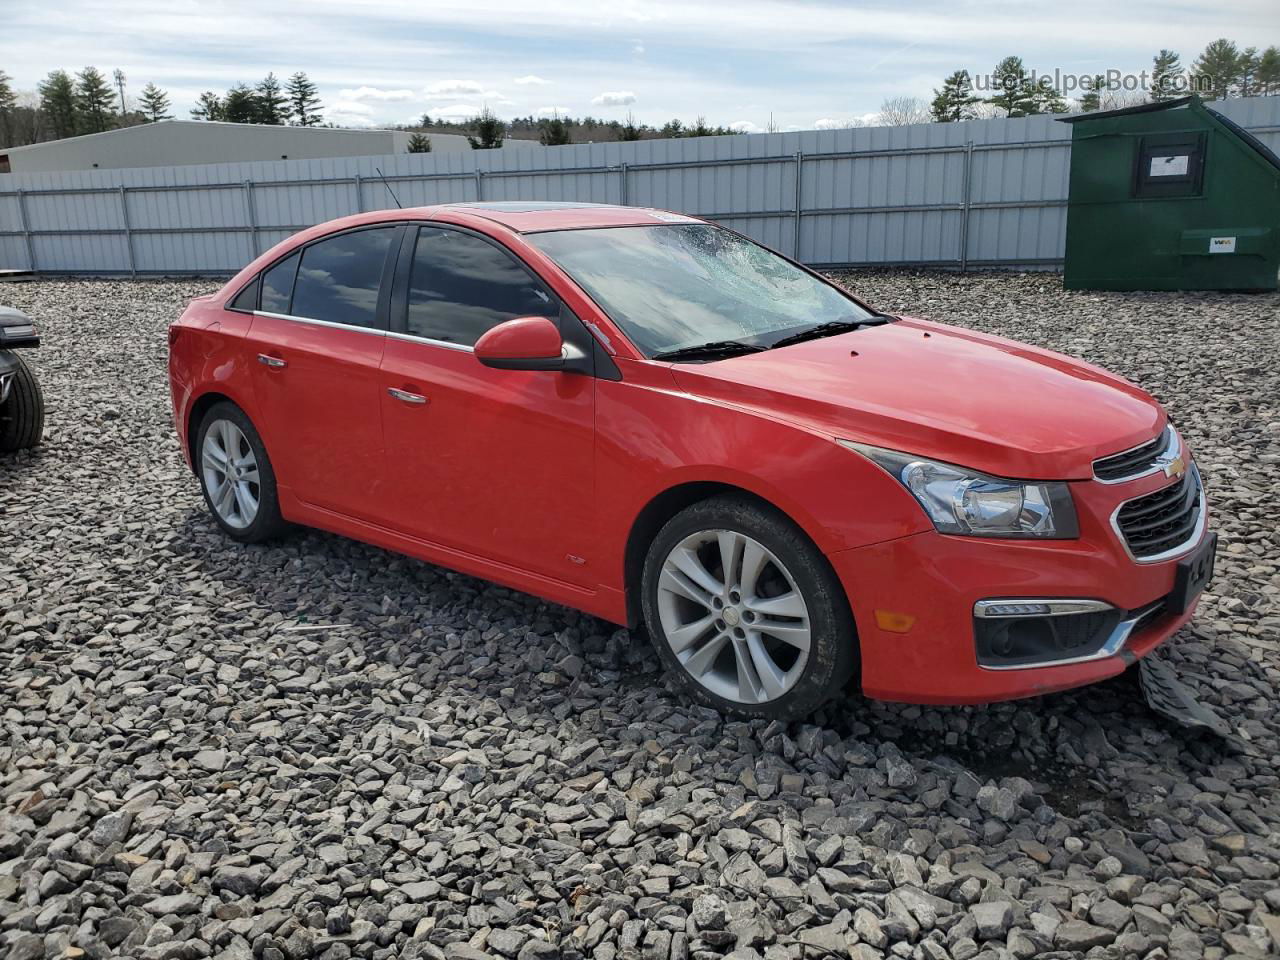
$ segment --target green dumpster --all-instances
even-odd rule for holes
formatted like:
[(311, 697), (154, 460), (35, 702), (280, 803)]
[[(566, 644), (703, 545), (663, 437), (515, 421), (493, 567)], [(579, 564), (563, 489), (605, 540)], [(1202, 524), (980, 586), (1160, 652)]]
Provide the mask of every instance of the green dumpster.
[(1280, 158), (1256, 138), (1193, 96), (1167, 102), (1061, 118), (1073, 128), (1063, 286), (1070, 289), (1125, 290), (1275, 290), (1280, 276)]

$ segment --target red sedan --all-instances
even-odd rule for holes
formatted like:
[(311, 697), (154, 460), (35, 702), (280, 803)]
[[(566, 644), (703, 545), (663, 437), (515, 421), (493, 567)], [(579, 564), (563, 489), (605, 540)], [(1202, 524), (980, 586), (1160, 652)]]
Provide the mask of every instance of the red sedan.
[(1213, 546), (1199, 473), (1160, 404), (1133, 384), (1079, 360), (972, 331), (878, 312), (827, 280), (731, 231), (690, 217), (647, 209), (563, 203), (480, 203), (362, 214), (307, 229), (258, 258), (215, 295), (195, 299), (170, 330), (170, 378), (177, 433), (216, 522), (232, 538), (250, 543), (280, 535), (290, 522), (325, 529), (501, 583), (633, 627), (643, 622), (668, 669), (693, 699), (730, 712), (780, 718), (804, 716), (855, 677), (869, 697), (929, 703), (972, 703), (1036, 695), (1115, 676), (1187, 621), (1212, 571)]

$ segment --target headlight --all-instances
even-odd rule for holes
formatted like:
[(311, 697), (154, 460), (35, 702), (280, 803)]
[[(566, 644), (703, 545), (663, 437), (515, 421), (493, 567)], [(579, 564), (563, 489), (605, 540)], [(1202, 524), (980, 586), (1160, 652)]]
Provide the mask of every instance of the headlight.
[(887, 471), (905, 487), (921, 505), (940, 533), (984, 537), (1068, 539), (1078, 537), (1078, 523), (1069, 489), (1064, 482), (1028, 482), (992, 477), (966, 468), (909, 454), (839, 439), (842, 445), (867, 457)]

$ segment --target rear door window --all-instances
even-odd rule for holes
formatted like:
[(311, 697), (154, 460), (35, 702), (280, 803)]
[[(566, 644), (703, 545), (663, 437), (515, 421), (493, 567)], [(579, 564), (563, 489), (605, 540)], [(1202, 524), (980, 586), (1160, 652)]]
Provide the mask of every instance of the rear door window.
[(376, 327), (379, 291), (388, 249), (397, 232), (396, 226), (347, 232), (309, 245), (302, 252), (289, 313), (294, 316), (360, 327)]
[(560, 303), (514, 256), (486, 240), (462, 231), (423, 226), (417, 238), (408, 294), (407, 334), (471, 347), (490, 328), (512, 318), (532, 316), (559, 317)]

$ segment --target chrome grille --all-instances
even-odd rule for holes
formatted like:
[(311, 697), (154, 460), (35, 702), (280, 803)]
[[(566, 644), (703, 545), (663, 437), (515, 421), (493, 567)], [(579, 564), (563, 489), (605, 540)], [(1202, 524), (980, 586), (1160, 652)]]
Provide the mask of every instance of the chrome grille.
[(1095, 478), (1102, 482), (1113, 483), (1129, 480), (1155, 472), (1159, 458), (1168, 450), (1173, 452), (1177, 445), (1176, 435), (1171, 426), (1148, 442), (1125, 451), (1096, 460), (1093, 465)]
[(1195, 541), (1202, 529), (1203, 507), (1199, 471), (1193, 466), (1179, 481), (1152, 493), (1126, 502), (1114, 514), (1114, 523), (1132, 556), (1138, 560), (1152, 560), (1168, 556)]

